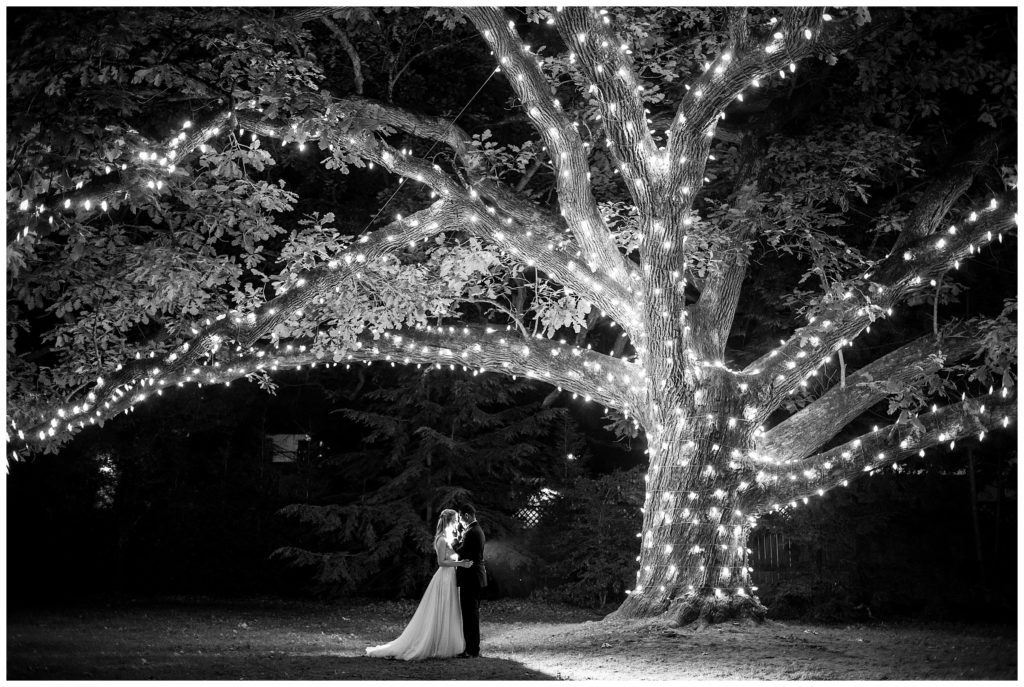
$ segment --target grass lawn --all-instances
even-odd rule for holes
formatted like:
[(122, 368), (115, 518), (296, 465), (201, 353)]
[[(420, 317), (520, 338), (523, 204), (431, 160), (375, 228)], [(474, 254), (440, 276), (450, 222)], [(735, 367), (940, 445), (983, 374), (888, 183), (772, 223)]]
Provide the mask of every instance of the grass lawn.
[(39, 610), (8, 610), (6, 678), (15, 680), (176, 679), (406, 680), (650, 679), (831, 679), (854, 680), (901, 679), (1017, 679), (1016, 627), (1002, 626), (924, 625), (821, 626), (791, 622), (768, 622), (759, 626), (725, 624), (714, 628), (668, 630), (663, 623), (648, 621), (609, 622), (585, 610), (553, 604), (507, 600), (482, 603), (482, 659), (472, 660), (439, 659), (417, 662), (365, 658), (363, 648), (396, 638), (416, 608), (413, 602), (344, 601), (329, 603), (272, 599), (240, 600), (177, 598)]

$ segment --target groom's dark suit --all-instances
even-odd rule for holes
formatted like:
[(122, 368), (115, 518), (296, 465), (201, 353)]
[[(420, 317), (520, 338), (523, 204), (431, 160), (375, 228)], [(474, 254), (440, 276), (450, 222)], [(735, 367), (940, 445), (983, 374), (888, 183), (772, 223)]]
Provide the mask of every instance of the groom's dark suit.
[(484, 557), (485, 536), (479, 524), (475, 521), (468, 526), (460, 542), (455, 542), (454, 549), (461, 560), (473, 560), (473, 565), (469, 568), (456, 568), (456, 582), (460, 590), (460, 602), (463, 624), (463, 630), (466, 643), (466, 653), (473, 656), (480, 655), (479, 608), (481, 589), (487, 585), (487, 578)]

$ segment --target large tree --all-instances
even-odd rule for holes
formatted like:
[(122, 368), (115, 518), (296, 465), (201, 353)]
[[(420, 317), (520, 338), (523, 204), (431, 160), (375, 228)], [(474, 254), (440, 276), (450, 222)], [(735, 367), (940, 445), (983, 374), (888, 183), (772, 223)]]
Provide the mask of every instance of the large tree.
[[(747, 537), (759, 514), (799, 504), (909, 454), (1008, 424), (1013, 417), (1014, 300), (995, 319), (939, 326), (940, 306), (956, 301), (955, 273), (975, 255), (990, 255), (1016, 229), (1012, 151), (1015, 87), (1013, 55), (980, 46), (1005, 40), (1008, 13), (896, 11), (871, 18), (865, 10), (632, 8), (621, 10), (568, 7), (512, 13), (496, 8), (412, 11), (396, 9), (25, 11), (13, 17), (8, 76), (8, 423), (14, 455), (52, 447), (177, 385), (221, 383), (244, 377), (272, 384), (273, 371), (301, 366), (386, 361), (529, 375), (610, 410), (620, 428), (642, 430), (650, 455), (636, 585), (619, 612), (630, 617), (667, 612), (680, 621), (764, 614), (749, 581)], [(518, 111), (471, 134), (426, 75), (458, 64), (444, 47), (477, 45), (459, 59), (485, 95), (506, 86)], [(379, 167), (399, 177), (377, 211), (396, 217), (338, 228), (330, 193), (307, 188), (327, 181), (326, 171), (373, 175)], [(874, 343), (877, 359), (851, 347), (898, 311), (908, 313), (912, 341)], [(302, 169), (310, 204), (275, 178), (278, 163)], [(864, 412), (888, 400), (896, 419), (858, 437)], [(436, 114), (396, 103), (413, 71), (407, 102), (434, 103)], [(981, 352), (984, 364), (966, 373), (953, 365)], [(922, 310), (935, 316), (927, 328), (913, 318)], [(951, 47), (945, 38), (974, 32)], [(322, 156), (323, 170), (302, 160)]]

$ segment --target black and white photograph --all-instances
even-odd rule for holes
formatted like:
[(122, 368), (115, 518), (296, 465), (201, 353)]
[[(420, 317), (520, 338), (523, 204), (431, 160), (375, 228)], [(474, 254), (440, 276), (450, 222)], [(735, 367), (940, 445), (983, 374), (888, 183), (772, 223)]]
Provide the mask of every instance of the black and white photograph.
[(1017, 155), (1018, 5), (1006, 1), (971, 5), (596, 5), (6, 4), (6, 633), (4, 677), (12, 683), (99, 681), (885, 681), (1018, 680)]

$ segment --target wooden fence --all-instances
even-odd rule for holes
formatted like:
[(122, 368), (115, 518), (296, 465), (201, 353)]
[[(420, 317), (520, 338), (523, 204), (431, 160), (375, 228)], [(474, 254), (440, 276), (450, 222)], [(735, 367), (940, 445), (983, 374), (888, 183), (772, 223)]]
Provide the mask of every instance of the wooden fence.
[(755, 584), (775, 584), (785, 577), (801, 573), (820, 572), (832, 564), (828, 543), (819, 543), (812, 545), (796, 542), (779, 533), (768, 531), (754, 533), (749, 540), (749, 547), (752, 552), (749, 556), (749, 564), (754, 570), (752, 576)]

